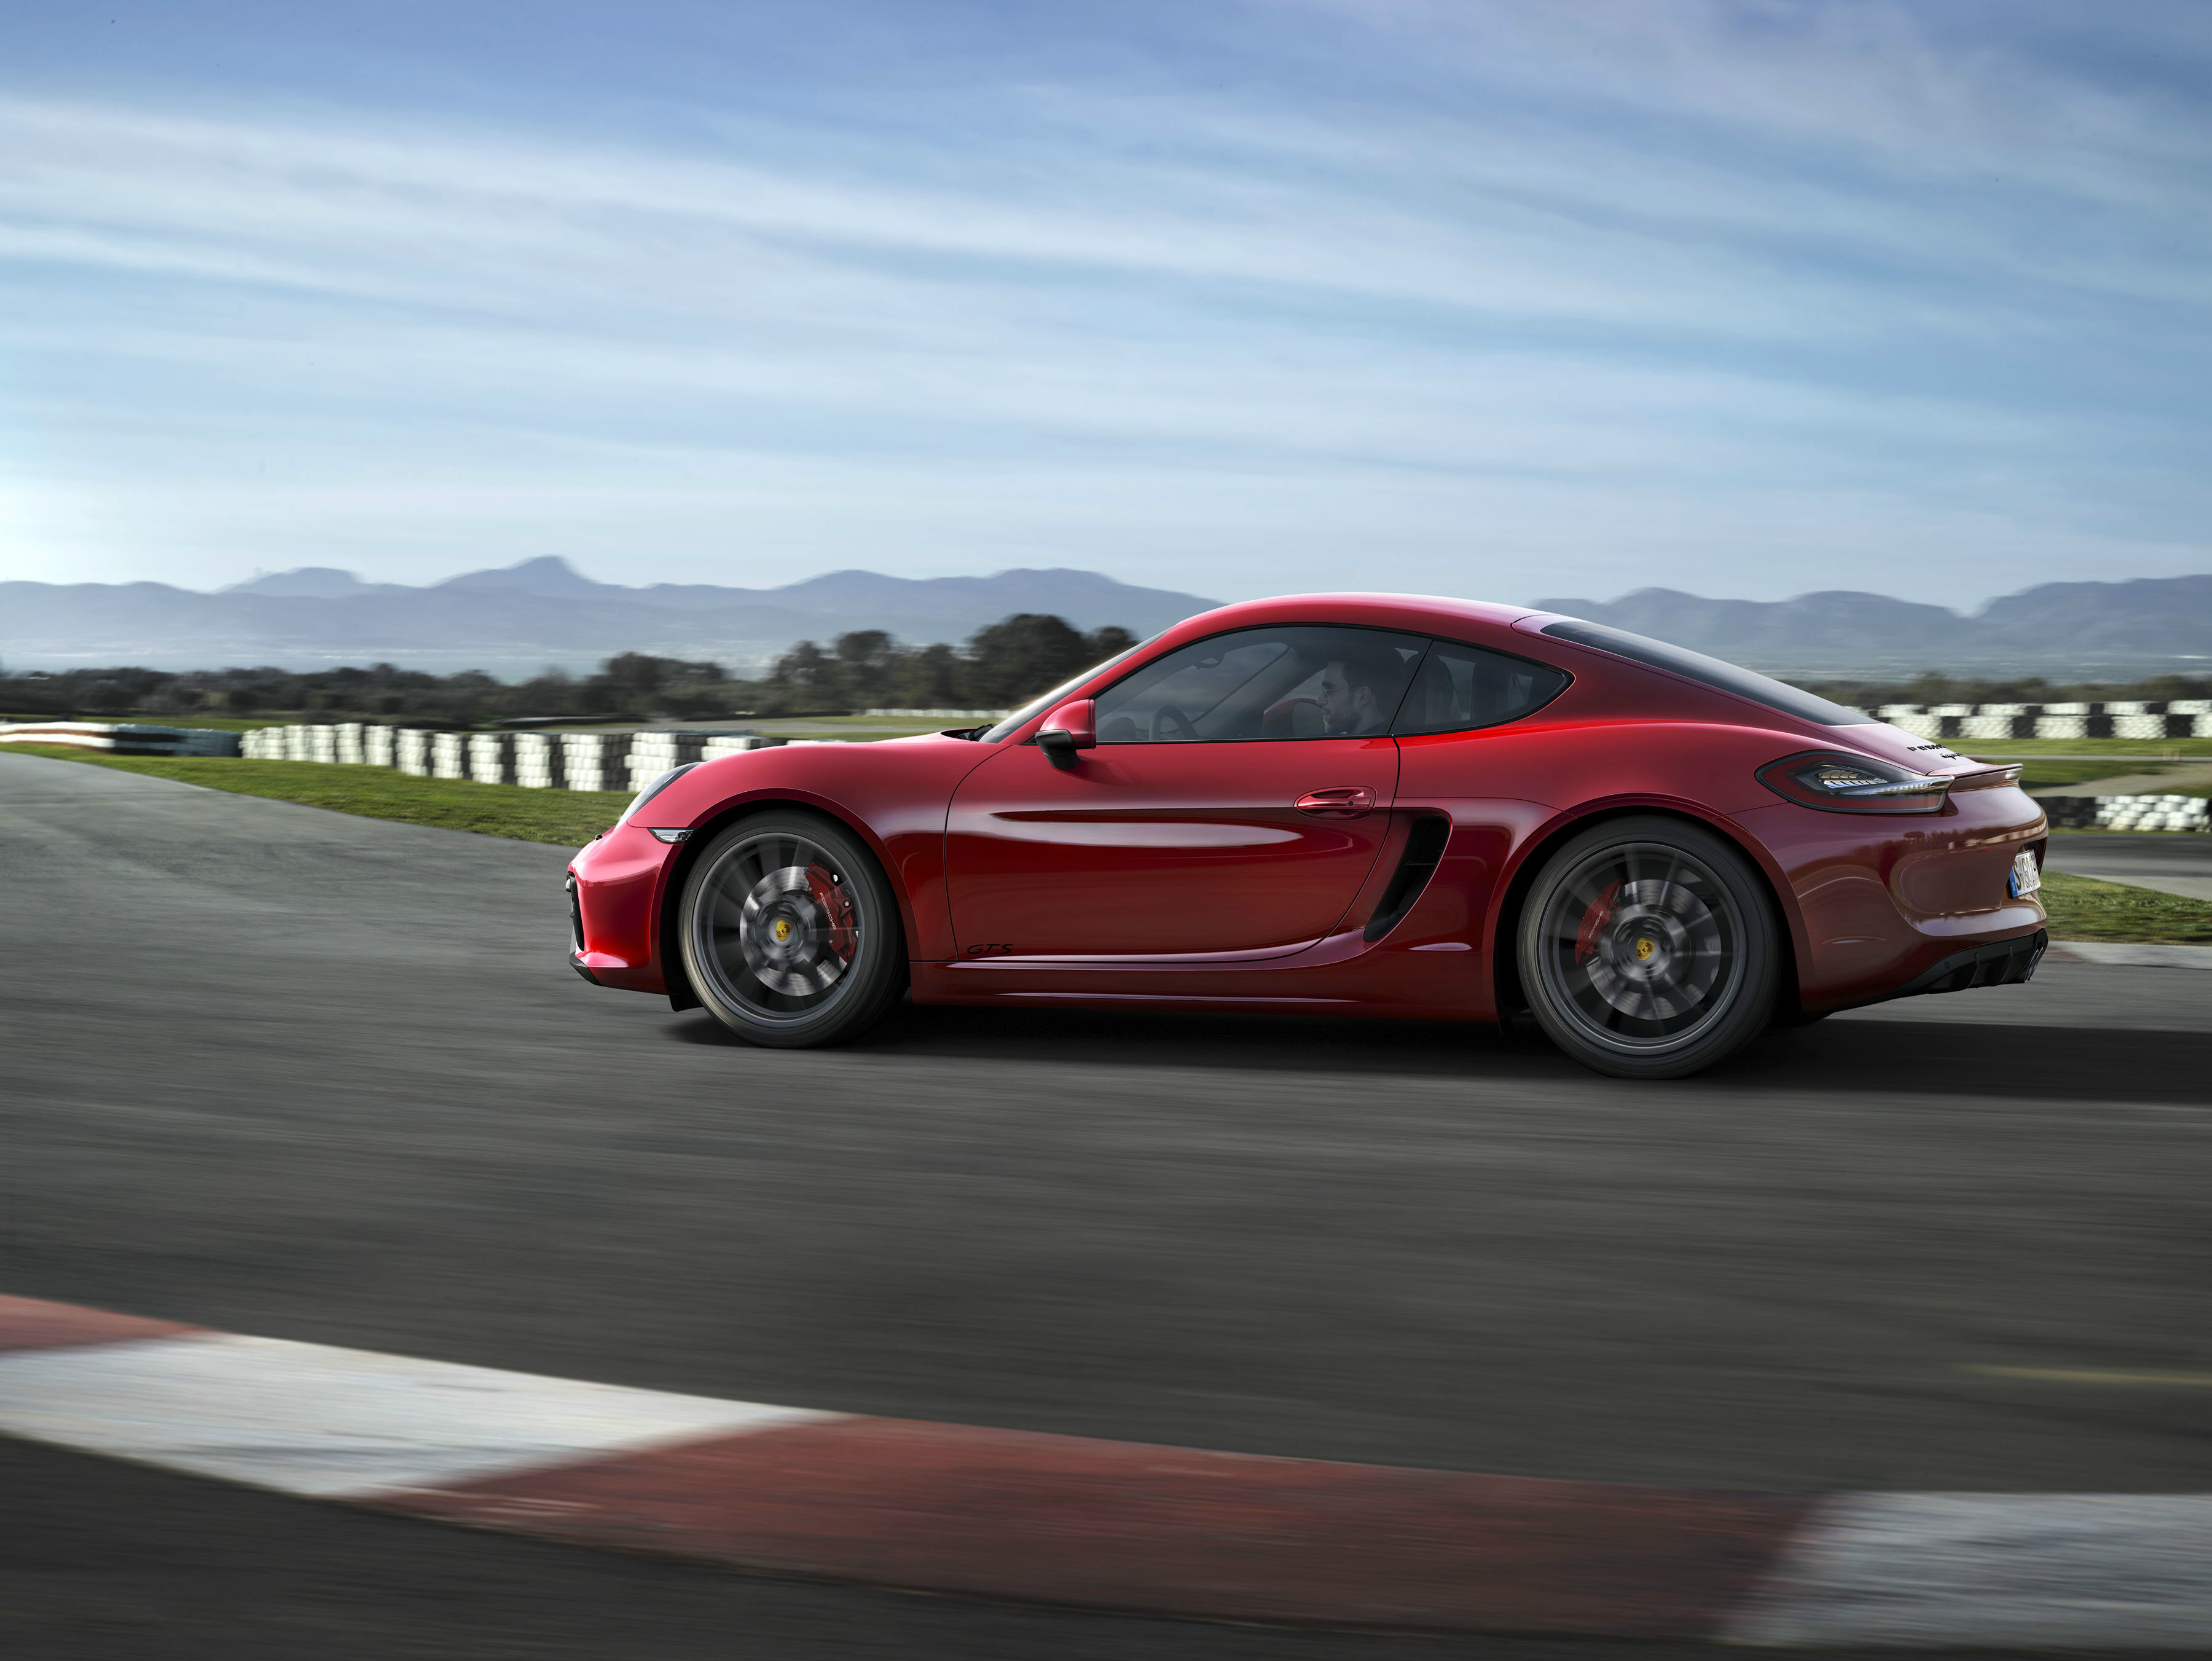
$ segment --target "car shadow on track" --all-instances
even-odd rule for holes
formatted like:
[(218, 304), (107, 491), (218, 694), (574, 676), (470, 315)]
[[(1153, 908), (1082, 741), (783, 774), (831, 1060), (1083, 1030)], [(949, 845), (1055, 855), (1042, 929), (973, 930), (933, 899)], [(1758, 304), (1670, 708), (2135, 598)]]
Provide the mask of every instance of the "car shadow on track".
[[(1271, 1015), (918, 1007), (908, 1004), (848, 1050), (872, 1055), (1096, 1067), (1160, 1066), (1305, 1074), (1334, 1072), (1500, 1082), (1546, 1080), (1641, 1090), (1856, 1094), (1875, 1090), (2025, 1100), (2099, 1100), (2203, 1106), (2208, 1099), (2207, 1041), (2203, 1034), (1863, 1019), (1771, 1034), (1721, 1067), (1690, 1080), (1656, 1084), (1603, 1079), (1570, 1061), (1539, 1036), (1480, 1023), (1313, 1019)], [(669, 1035), (680, 1043), (743, 1046), (742, 1041), (702, 1014), (672, 1021)]]

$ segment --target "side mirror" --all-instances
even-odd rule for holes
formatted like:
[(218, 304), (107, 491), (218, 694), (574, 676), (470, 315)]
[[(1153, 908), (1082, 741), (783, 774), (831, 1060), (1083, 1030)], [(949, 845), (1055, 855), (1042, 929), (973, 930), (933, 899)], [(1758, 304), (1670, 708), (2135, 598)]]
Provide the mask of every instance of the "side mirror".
[(1055, 767), (1065, 770), (1074, 767), (1079, 751), (1096, 747), (1095, 705), (1091, 700), (1078, 700), (1061, 706), (1047, 717), (1036, 738), (1039, 748)]

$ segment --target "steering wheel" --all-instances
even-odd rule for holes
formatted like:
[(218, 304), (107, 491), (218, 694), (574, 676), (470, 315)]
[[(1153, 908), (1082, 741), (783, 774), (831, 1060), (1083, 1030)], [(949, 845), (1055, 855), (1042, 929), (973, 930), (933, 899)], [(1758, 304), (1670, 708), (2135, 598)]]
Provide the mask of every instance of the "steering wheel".
[[(1155, 711), (1152, 722), (1150, 737), (1152, 741), (1195, 742), (1198, 738), (1194, 722), (1181, 711), (1174, 706), (1163, 705)], [(1179, 728), (1179, 731), (1170, 732), (1170, 727)]]
[(1327, 718), (1320, 703), (1310, 697), (1286, 698), (1268, 707), (1262, 718), (1262, 736), (1268, 737), (1315, 737), (1327, 734)]

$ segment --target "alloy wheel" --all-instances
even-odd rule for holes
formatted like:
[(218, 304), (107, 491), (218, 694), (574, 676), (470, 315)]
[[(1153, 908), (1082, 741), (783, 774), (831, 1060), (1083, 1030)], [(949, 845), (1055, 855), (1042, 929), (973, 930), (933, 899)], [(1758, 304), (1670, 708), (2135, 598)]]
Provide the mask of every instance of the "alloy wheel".
[(857, 900), (839, 856), (813, 840), (778, 828), (738, 839), (714, 851), (701, 877), (692, 912), (692, 958), (716, 983), (714, 990), (757, 1020), (782, 1021), (813, 1015), (837, 998), (850, 981), (867, 926), (866, 906)]
[(1736, 895), (1710, 865), (1688, 849), (1668, 841), (1619, 842), (1589, 852), (1548, 887), (1533, 943), (1547, 1002), (1585, 1043), (1623, 1057), (1656, 1057), (1692, 1046), (1735, 1006), (1746, 978), (1745, 916)]

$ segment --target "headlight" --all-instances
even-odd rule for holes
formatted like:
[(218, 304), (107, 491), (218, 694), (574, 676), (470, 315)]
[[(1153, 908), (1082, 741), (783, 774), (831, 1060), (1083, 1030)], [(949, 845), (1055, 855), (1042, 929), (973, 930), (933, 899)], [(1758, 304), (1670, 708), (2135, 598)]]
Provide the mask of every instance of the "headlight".
[(1924, 775), (1894, 764), (1863, 756), (1817, 752), (1798, 755), (1771, 763), (1757, 771), (1759, 780), (1776, 793), (1800, 804), (1831, 811), (1887, 814), (1929, 814), (1942, 810), (1954, 780), (1949, 775)]
[(682, 775), (702, 763), (690, 762), (671, 768), (659, 774), (639, 791), (617, 820), (617, 825), (625, 824), (647, 803)]

